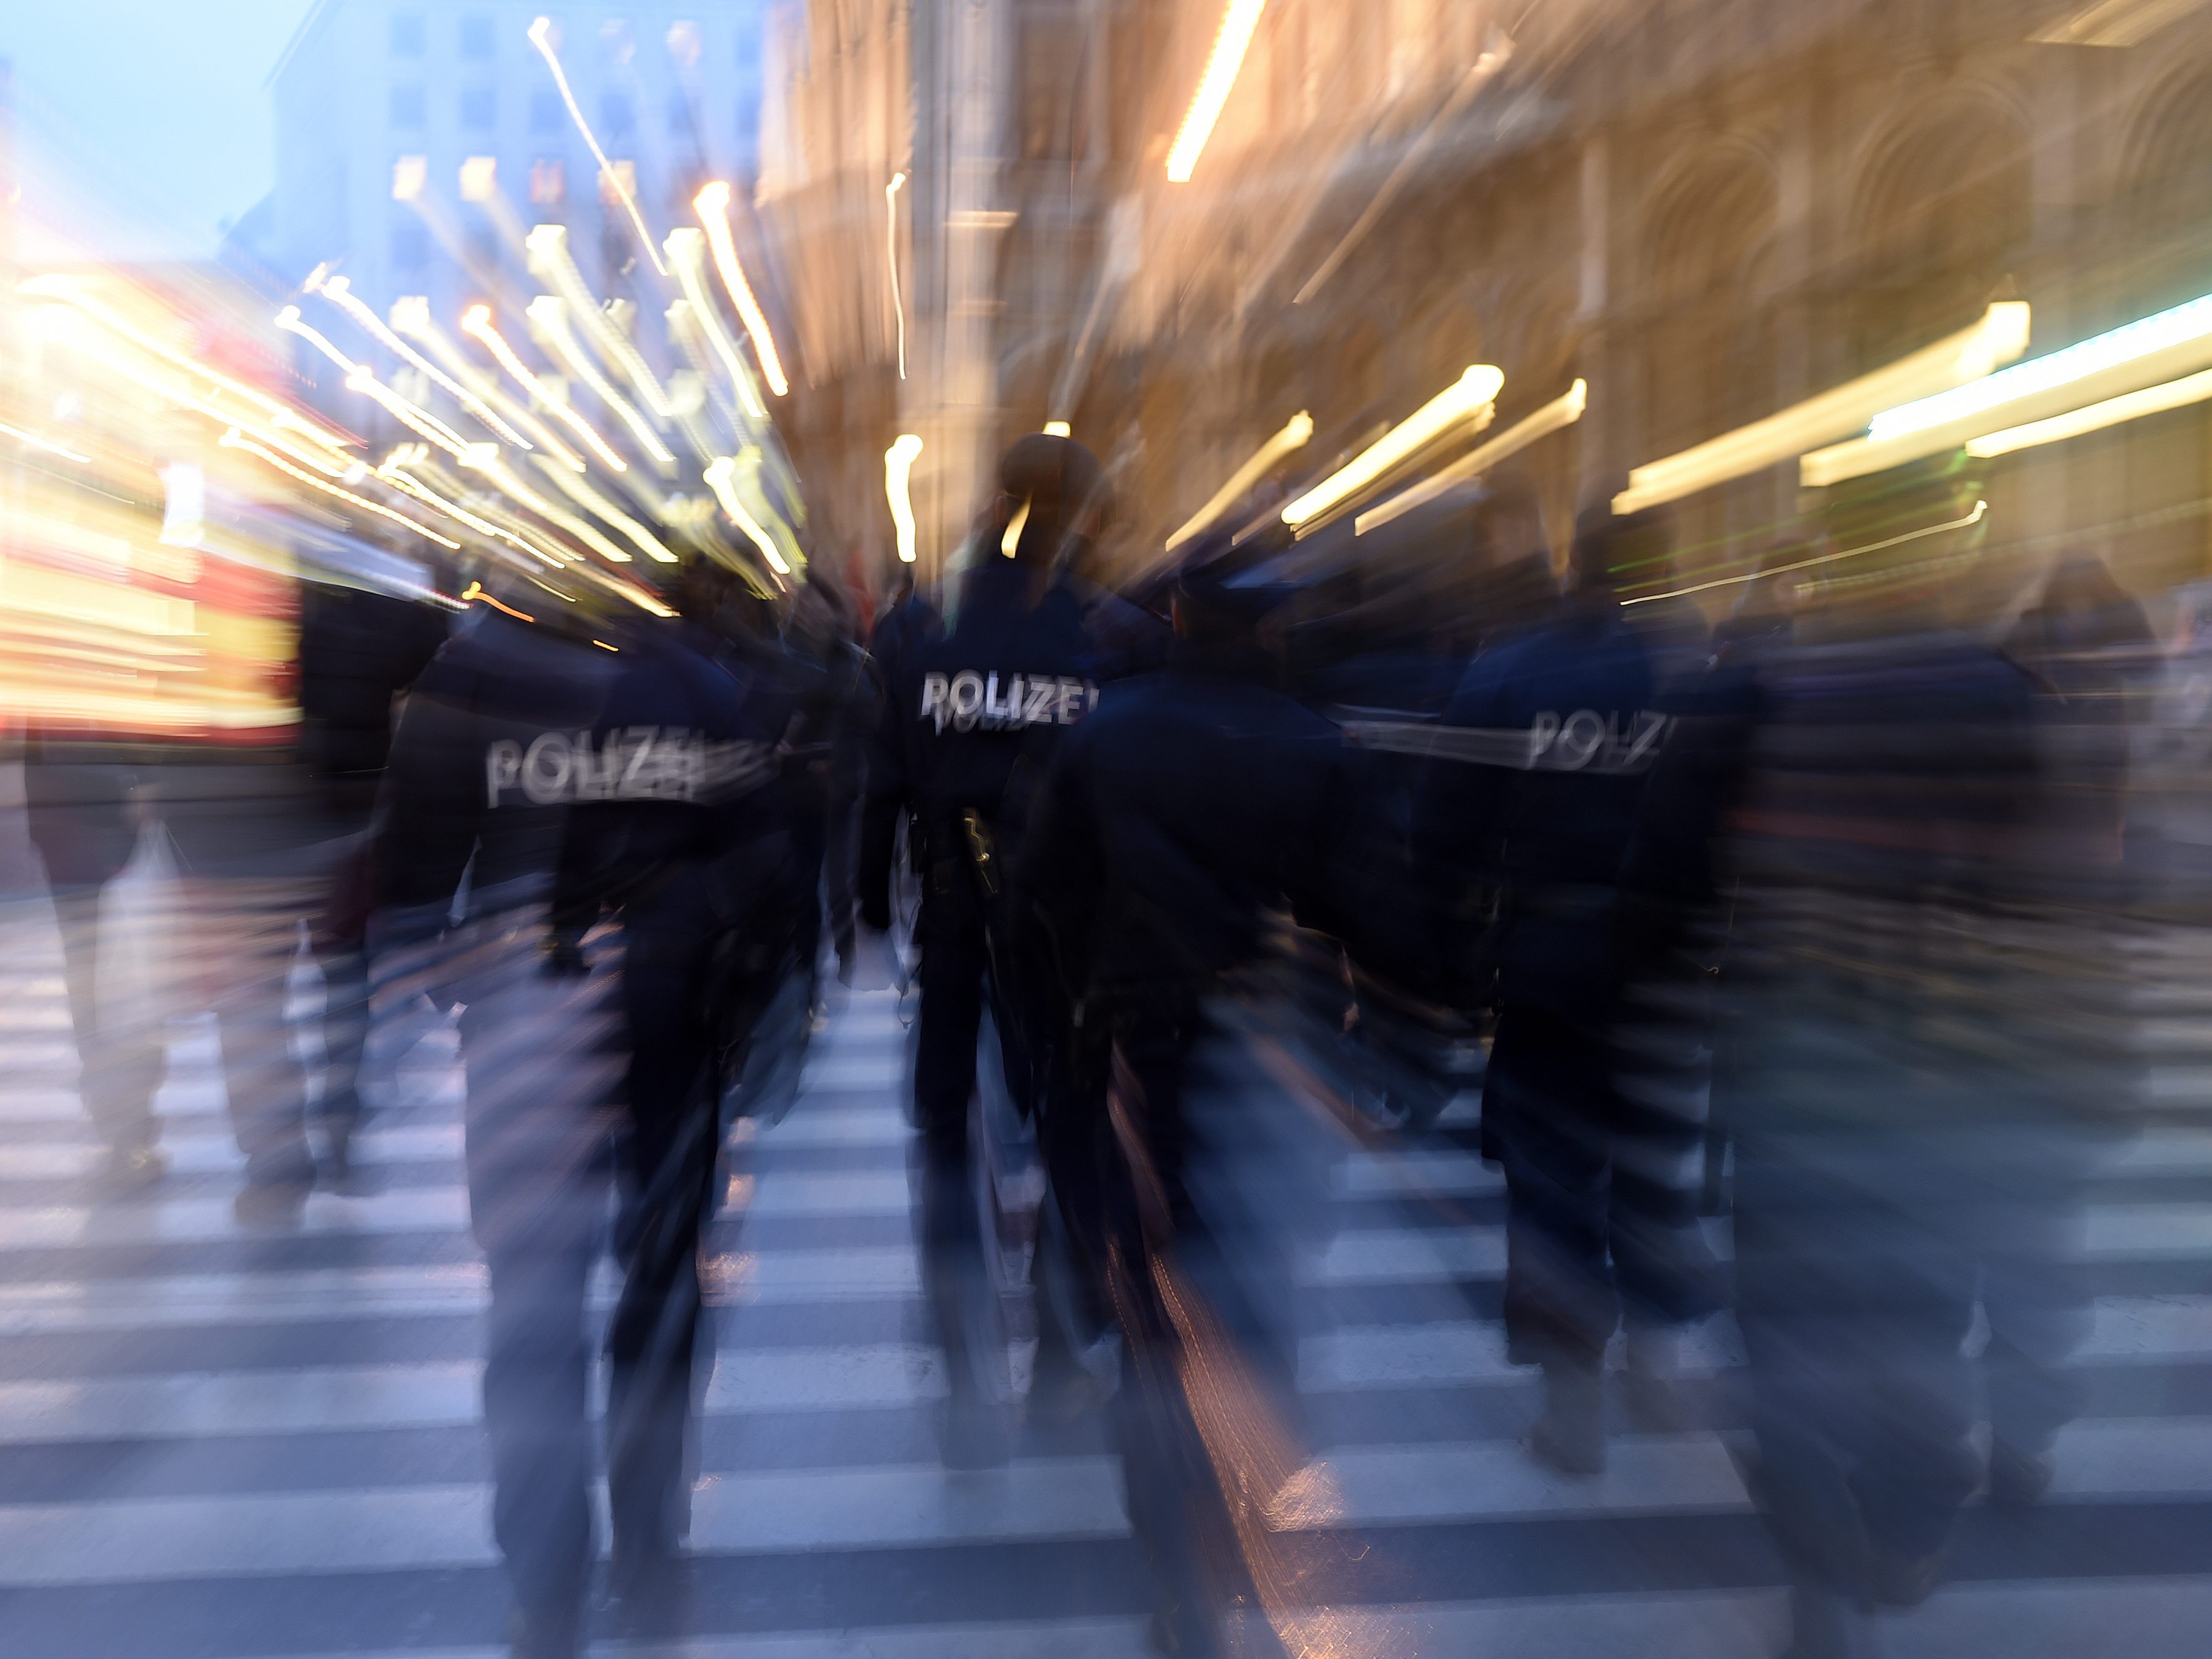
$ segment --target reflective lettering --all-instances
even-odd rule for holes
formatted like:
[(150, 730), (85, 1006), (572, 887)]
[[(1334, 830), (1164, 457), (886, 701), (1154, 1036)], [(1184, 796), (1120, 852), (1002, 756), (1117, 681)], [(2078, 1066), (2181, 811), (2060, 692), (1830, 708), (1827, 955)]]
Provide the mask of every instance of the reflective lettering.
[(485, 761), (488, 805), (497, 807), (502, 790), (516, 784), (520, 779), (522, 763), (522, 750), (520, 744), (510, 739), (500, 739), (487, 746)]

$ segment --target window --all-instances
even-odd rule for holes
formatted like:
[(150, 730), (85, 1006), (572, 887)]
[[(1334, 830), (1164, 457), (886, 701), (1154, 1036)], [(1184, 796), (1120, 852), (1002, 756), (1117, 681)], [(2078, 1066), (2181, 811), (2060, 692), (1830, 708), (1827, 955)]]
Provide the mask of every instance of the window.
[(421, 196), (427, 182), (428, 160), (423, 155), (400, 155), (395, 161), (392, 173), (392, 198), (396, 201), (414, 201)]
[(635, 161), (627, 160), (611, 160), (609, 167), (599, 175), (599, 192), (602, 204), (611, 207), (621, 207), (625, 192), (631, 200), (636, 199), (636, 175)]
[(532, 94), (531, 104), (531, 130), (536, 133), (556, 132), (562, 130), (566, 118), (565, 106), (557, 91), (542, 90)]
[(410, 217), (396, 221), (392, 225), (391, 238), (391, 262), (395, 270), (410, 273), (420, 273), (428, 264), (429, 244), (427, 228), (420, 222)]
[(625, 92), (609, 92), (602, 95), (599, 109), (599, 125), (603, 139), (618, 139), (629, 137), (635, 131), (635, 117), (631, 100)]
[(390, 20), (390, 49), (394, 57), (422, 58), (427, 50), (427, 33), (423, 17), (419, 14), (398, 14)]
[(460, 95), (460, 120), (464, 129), (474, 131), (489, 131), (496, 125), (496, 95), (491, 88), (465, 88)]
[(532, 161), (530, 176), (530, 201), (533, 205), (550, 206), (562, 204), (567, 198), (566, 168), (564, 161), (558, 158), (539, 158)]
[(669, 132), (675, 135), (685, 134), (692, 131), (693, 117), (691, 103), (687, 94), (681, 91), (670, 94), (665, 106), (665, 118)]
[(394, 88), (390, 94), (390, 118), (392, 126), (401, 128), (419, 128), (423, 125), (426, 116), (426, 100), (423, 90), (419, 88)]
[(459, 174), (459, 190), (463, 201), (482, 204), (493, 200), (498, 192), (496, 158), (490, 156), (481, 155), (467, 157), (461, 165)]
[(462, 56), (472, 59), (489, 59), (495, 56), (495, 42), (494, 21), (489, 16), (468, 16), (460, 22), (460, 41)]

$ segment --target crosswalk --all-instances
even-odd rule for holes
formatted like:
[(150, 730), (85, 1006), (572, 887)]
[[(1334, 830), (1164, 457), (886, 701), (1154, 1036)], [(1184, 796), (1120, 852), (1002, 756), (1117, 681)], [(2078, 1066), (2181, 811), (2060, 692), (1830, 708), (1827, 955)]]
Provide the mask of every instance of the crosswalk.
[[(229, 1213), (237, 1174), (210, 1034), (180, 1023), (158, 1108), (175, 1167), (160, 1187), (124, 1200), (94, 1188), (50, 912), (23, 902), (0, 918), (0, 1647), (13, 1656), (495, 1656), (505, 1601), (489, 1529), (486, 1462), (477, 1422), (486, 1287), (461, 1186), (459, 1076), (450, 1033), (434, 1032), (409, 1058), (355, 1149), (369, 1177), (361, 1195), (315, 1194), (296, 1233), (241, 1233)], [(708, 1276), (720, 1305), (718, 1357), (705, 1393), (694, 1517), (693, 1633), (679, 1644), (604, 1650), (781, 1659), (1134, 1659), (1151, 1602), (1102, 1424), (1031, 1424), (1007, 1469), (951, 1476), (938, 1464), (932, 1412), (945, 1387), (924, 1314), (908, 1203), (903, 1025), (892, 993), (852, 992), (836, 1008), (796, 1109), (775, 1128), (742, 1130)], [(1507, 1364), (1496, 1315), (1504, 1254), (1501, 1195), (1461, 1113), (1416, 1146), (1330, 1142), (1324, 1219), (1294, 1262), (1303, 1429), (1337, 1500), (1293, 1528), (1328, 1603), (1287, 1614), (1291, 1649), (1316, 1655), (1650, 1656), (1749, 1659), (1776, 1650), (1785, 1623), (1780, 1570), (1719, 1437), (1738, 1426), (1725, 1328), (1698, 1344), (1674, 1432), (1623, 1431), (1603, 1476), (1571, 1480), (1534, 1467), (1516, 1443), (1534, 1407), (1531, 1375)], [(2079, 1360), (2089, 1407), (2059, 1443), (2055, 1492), (2038, 1512), (1970, 1516), (1950, 1589), (1886, 1630), (1897, 1655), (2153, 1658), (2201, 1653), (2212, 1612), (2212, 1101), (2187, 1085), (2203, 1057), (2179, 1042), (2161, 1074), (2154, 1124), (2098, 1172), (2083, 1246), (2098, 1291), (2094, 1331)]]

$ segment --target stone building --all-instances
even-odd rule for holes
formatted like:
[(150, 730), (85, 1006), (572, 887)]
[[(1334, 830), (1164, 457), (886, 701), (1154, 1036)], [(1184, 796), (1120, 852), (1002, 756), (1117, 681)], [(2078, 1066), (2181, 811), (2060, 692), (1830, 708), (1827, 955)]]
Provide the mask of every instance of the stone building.
[[(1505, 371), (1498, 426), (1586, 380), (1585, 416), (1522, 458), (1560, 520), (1605, 479), (1774, 412), (1966, 327), (1996, 297), (2030, 301), (2035, 356), (2212, 289), (2212, 7), (2166, 0), (1270, 0), (1191, 181), (1171, 183), (1163, 163), (1223, 21), (1223, 0), (820, 0), (785, 7), (775, 38), (801, 62), (764, 139), (762, 210), (782, 252), (808, 356), (801, 469), (836, 482), (833, 520), (872, 551), (888, 544), (880, 451), (900, 429), (922, 434), (935, 547), (951, 545), (981, 489), (976, 459), (1016, 433), (1060, 418), (1117, 468), (1124, 557), (1139, 560), (1297, 410), (1310, 410), (1316, 434), (1286, 469), (1310, 477), (1482, 361)], [(2144, 590), (2207, 574), (2206, 406), (2198, 404), (1993, 461), (1988, 469), (1989, 541), (2028, 572), (2062, 544), (2100, 546)], [(1680, 574), (1735, 569), (1801, 526), (1797, 469), (1785, 462), (1686, 497)], [(897, 378), (891, 252), (902, 261), (908, 376)]]

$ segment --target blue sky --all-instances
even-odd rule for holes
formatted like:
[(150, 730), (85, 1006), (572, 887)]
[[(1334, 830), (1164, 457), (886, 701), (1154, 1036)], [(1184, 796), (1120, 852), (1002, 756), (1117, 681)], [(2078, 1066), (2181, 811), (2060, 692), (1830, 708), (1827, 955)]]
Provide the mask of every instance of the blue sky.
[(240, 216), (268, 191), (272, 175), (270, 106), (264, 83), (311, 0), (0, 0), (0, 55), (15, 63), (25, 216), (23, 256), (35, 260), (73, 251), (48, 233), (54, 227), (81, 250), (106, 258), (204, 258), (216, 248), (222, 222)]

